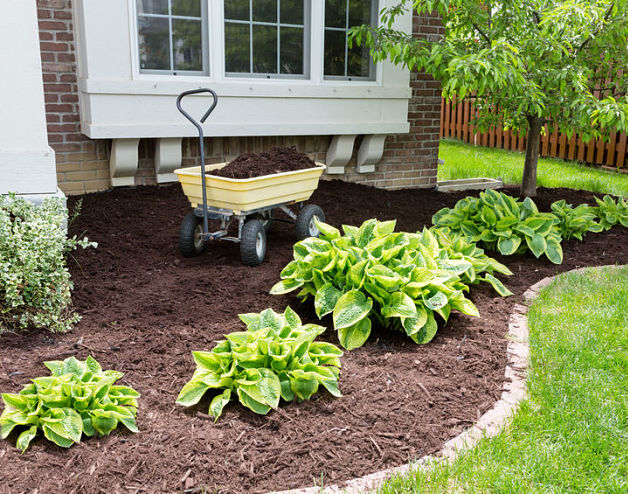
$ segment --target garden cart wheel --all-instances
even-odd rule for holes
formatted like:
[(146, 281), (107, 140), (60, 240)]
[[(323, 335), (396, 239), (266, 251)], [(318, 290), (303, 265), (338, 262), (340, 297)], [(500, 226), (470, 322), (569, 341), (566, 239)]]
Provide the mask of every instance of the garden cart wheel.
[(246, 218), (249, 219), (256, 219), (262, 222), (262, 223), (267, 234), (271, 230), (273, 222), (272, 215), (273, 209), (259, 213), (256, 213)]
[(244, 265), (251, 266), (257, 266), (261, 264), (264, 259), (266, 252), (266, 232), (263, 223), (257, 219), (252, 219), (245, 222), (242, 228), (240, 242), (241, 258)]
[(308, 237), (318, 237), (319, 231), (315, 224), (314, 220), (317, 219), (323, 222), (325, 221), (325, 215), (322, 208), (314, 204), (308, 204), (299, 213), (296, 220), (296, 231), (298, 240), (302, 240)]
[(181, 254), (185, 257), (193, 257), (202, 253), (206, 247), (206, 241), (203, 240), (202, 235), (203, 233), (202, 218), (197, 217), (191, 210), (184, 218), (181, 224), (179, 234), (179, 247)]

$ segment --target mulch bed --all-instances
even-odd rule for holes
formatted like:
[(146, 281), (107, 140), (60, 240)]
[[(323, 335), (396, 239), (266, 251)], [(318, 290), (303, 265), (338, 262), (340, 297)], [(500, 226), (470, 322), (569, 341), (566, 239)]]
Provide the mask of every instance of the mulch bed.
[[(280, 269), (292, 258), (293, 226), (276, 223), (269, 237), (267, 260), (257, 269), (242, 266), (238, 246), (225, 242), (214, 244), (199, 258), (183, 259), (177, 250), (178, 227), (189, 206), (178, 185), (117, 190), (84, 196), (82, 213), (71, 227), (71, 233), (88, 235), (100, 247), (74, 253), (69, 262), (75, 283), (74, 302), (83, 319), (72, 332), (58, 336), (40, 330), (24, 335), (5, 334), (0, 339), (0, 391), (16, 393), (29, 378), (47, 374), (42, 361), (92, 355), (105, 367), (126, 372), (122, 382), (142, 392), (138, 417), (140, 433), (133, 435), (121, 429), (102, 439), (89, 439), (67, 451), (39, 438), (23, 456), (14, 448), (14, 439), (0, 442), (0, 485), (12, 492), (200, 492), (258, 492), (340, 482), (438, 451), (443, 443), (471, 425), (500, 397), (503, 384), (507, 323), (510, 310), (526, 288), (542, 278), (583, 266), (628, 262), (628, 229), (617, 227), (609, 232), (587, 236), (584, 242), (564, 241), (565, 263), (559, 266), (527, 256), (500, 258), (515, 274), (505, 281), (516, 297), (500, 298), (486, 286), (472, 287), (471, 296), (482, 316), (478, 319), (456, 314), (429, 345), (417, 346), (404, 337), (376, 329), (365, 347), (344, 354), (340, 385), (344, 397), (336, 399), (322, 392), (309, 402), (287, 404), (261, 417), (232, 402), (216, 423), (206, 417), (208, 398), (190, 410), (174, 405), (177, 393), (195, 370), (190, 351), (209, 348), (222, 334), (244, 329), (236, 314), (271, 307), (278, 311), (291, 304), (307, 322), (317, 322), (311, 304), (300, 305), (295, 296), (269, 296), (269, 289), (279, 278)], [(430, 223), (431, 215), (441, 207), (451, 206), (467, 193), (441, 193), (423, 190), (384, 191), (337, 181), (322, 182), (311, 200), (324, 208), (330, 224), (358, 224), (369, 217), (398, 220), (398, 229), (412, 231)], [(552, 201), (563, 198), (572, 203), (592, 202), (592, 194), (563, 189), (540, 189), (537, 204), (546, 211)], [(335, 333), (329, 330), (322, 338), (336, 343)]]
[(228, 178), (239, 179), (245, 179), (286, 172), (301, 170), (316, 167), (316, 163), (305, 154), (297, 151), (295, 147), (274, 147), (269, 151), (258, 153), (247, 153), (241, 155), (220, 169), (209, 172), (212, 175)]

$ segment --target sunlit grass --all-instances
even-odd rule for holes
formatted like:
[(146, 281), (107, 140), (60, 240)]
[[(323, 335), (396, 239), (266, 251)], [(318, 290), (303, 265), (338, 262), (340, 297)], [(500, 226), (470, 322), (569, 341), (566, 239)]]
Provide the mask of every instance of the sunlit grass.
[[(439, 166), (438, 180), (445, 180), (480, 177), (500, 178), (507, 184), (521, 184), (524, 159), (524, 154), (518, 152), (482, 147), (446, 139), (440, 141), (439, 157), (446, 163)], [(576, 162), (552, 158), (540, 158), (537, 173), (537, 179), (538, 185), (546, 187), (564, 187), (623, 196), (628, 196), (628, 174), (601, 169), (583, 165)]]
[(463, 492), (502, 493), (569, 493), (573, 492), (618, 493), (628, 492), (628, 267), (591, 269), (584, 272), (562, 275), (536, 299), (529, 311), (531, 355), (531, 371), (528, 378), (529, 395), (507, 429), (494, 438), (484, 440), (475, 448), (465, 453), (451, 465), (441, 464), (429, 470), (390, 480), (380, 489), (381, 493)]

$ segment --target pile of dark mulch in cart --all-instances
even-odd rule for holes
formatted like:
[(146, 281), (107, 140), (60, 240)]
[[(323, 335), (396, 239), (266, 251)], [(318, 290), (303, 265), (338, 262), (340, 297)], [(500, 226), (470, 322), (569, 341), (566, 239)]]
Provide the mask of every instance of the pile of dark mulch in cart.
[[(306, 322), (318, 322), (311, 303), (300, 304), (295, 295), (272, 296), (267, 293), (292, 255), (294, 225), (276, 222), (268, 236), (267, 260), (256, 269), (242, 266), (238, 246), (227, 242), (212, 243), (203, 255), (189, 259), (180, 256), (177, 246), (179, 222), (191, 208), (179, 185), (122, 189), (83, 196), (82, 213), (69, 229), (99, 243), (99, 248), (75, 251), (68, 260), (75, 285), (73, 300), (83, 319), (72, 332), (60, 335), (38, 330), (25, 335), (5, 334), (0, 337), (0, 392), (16, 392), (35, 376), (48, 375), (42, 361), (93, 355), (105, 368), (125, 372), (122, 382), (141, 392), (137, 435), (116, 429), (109, 437), (88, 439), (66, 451), (38, 437), (23, 456), (15, 449), (15, 434), (0, 443), (0, 492), (197, 492), (252, 493), (299, 487), (323, 482), (327, 485), (388, 468), (439, 450), (445, 442), (470, 426), (500, 398), (504, 380), (507, 321), (513, 304), (522, 300), (522, 293), (539, 279), (578, 267), (628, 262), (628, 229), (620, 228), (563, 243), (565, 259), (560, 267), (532, 256), (497, 257), (515, 273), (504, 281), (516, 296), (502, 299), (485, 285), (473, 286), (469, 295), (480, 311), (479, 319), (455, 313), (430, 344), (418, 346), (405, 337), (376, 328), (365, 346), (344, 354), (340, 379), (341, 399), (322, 392), (308, 402), (284, 404), (266, 416), (257, 416), (233, 401), (215, 424), (206, 414), (210, 398), (189, 409), (175, 405), (176, 396), (195, 370), (191, 350), (209, 350), (224, 334), (245, 329), (236, 315), (271, 307), (278, 312), (290, 304)], [(430, 224), (431, 214), (468, 194), (416, 190), (387, 191), (335, 181), (321, 182), (311, 201), (324, 207), (330, 224), (359, 224), (367, 218), (398, 219), (398, 230), (414, 231)], [(561, 197), (574, 204), (594, 201), (590, 193), (561, 189), (540, 189), (536, 202), (542, 210)], [(336, 333), (330, 328), (321, 339), (337, 343)], [(330, 318), (321, 323), (332, 328)]]
[(257, 153), (249, 153), (243, 154), (229, 163), (221, 169), (209, 172), (213, 175), (228, 178), (241, 179), (245, 179), (286, 172), (301, 170), (316, 167), (316, 163), (305, 154), (300, 152), (294, 147), (274, 147), (269, 151)]

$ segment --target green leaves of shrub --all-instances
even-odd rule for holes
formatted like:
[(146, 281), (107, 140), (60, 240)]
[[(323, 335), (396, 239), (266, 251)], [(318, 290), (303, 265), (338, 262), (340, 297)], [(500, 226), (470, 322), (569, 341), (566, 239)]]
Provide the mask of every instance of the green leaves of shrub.
[(498, 271), (510, 275), (507, 268), (484, 255), (480, 248), (470, 247), (462, 238), (458, 243), (444, 240), (441, 245), (438, 236), (427, 230), (414, 234), (394, 231), (395, 221), (366, 220), (360, 227), (343, 225), (344, 234), (331, 225), (318, 222), (320, 238), (309, 238), (294, 244), (294, 259), (281, 272), (281, 280), (271, 290), (271, 294), (283, 294), (300, 288), (299, 296), (304, 300), (312, 295), (316, 312), (319, 318), (331, 313), (342, 346), (349, 350), (363, 345), (370, 335), (373, 317), (382, 325), (403, 331), (416, 343), (428, 343), (437, 331), (436, 313), (446, 322), (453, 309), (471, 315), (478, 315), (477, 308), (463, 296), (468, 287), (463, 278), (471, 282), (482, 279), (491, 282), (503, 294), (510, 294), (497, 279), (479, 278), (479, 273)]
[(80, 441), (82, 436), (109, 435), (121, 423), (132, 432), (138, 432), (135, 420), (138, 406), (137, 401), (140, 395), (132, 388), (115, 384), (124, 374), (113, 370), (103, 371), (97, 361), (90, 356), (84, 362), (71, 357), (63, 361), (50, 361), (43, 363), (51, 372), (51, 376), (35, 378), (17, 394), (1, 394), (6, 407), (0, 417), (0, 437), (5, 440), (15, 427), (27, 427), (17, 439), (17, 448), (24, 452), (39, 430), (43, 431), (45, 437), (59, 446), (67, 448)]
[(220, 340), (211, 352), (194, 351), (193, 355), (197, 368), (192, 378), (182, 389), (176, 403), (185, 406), (195, 405), (209, 389), (224, 390), (212, 399), (208, 414), (217, 420), (226, 404), (236, 396), (242, 404), (256, 413), (263, 415), (278, 407), (281, 397), (286, 401), (310, 399), (322, 386), (334, 396), (341, 396), (338, 386), (341, 350), (329, 343), (314, 341), (318, 335), (326, 331), (324, 327), (311, 324), (303, 325), (297, 314), (288, 307), (282, 316), (271, 309), (267, 309), (260, 313), (240, 314), (240, 318), (247, 325), (247, 331), (228, 334), (225, 340)]
[(602, 200), (595, 198), (598, 205), (598, 207), (594, 208), (601, 225), (604, 230), (608, 230), (617, 224), (621, 224), (623, 226), (628, 228), (628, 202), (623, 198), (619, 198), (615, 201), (610, 195), (605, 195)]
[(562, 264), (563, 256), (560, 232), (556, 226), (559, 221), (553, 214), (539, 212), (535, 203), (529, 197), (522, 201), (518, 201), (503, 193), (489, 190), (476, 197), (470, 196), (459, 201), (454, 208), (443, 208), (434, 215), (432, 221), (437, 228), (446, 227), (455, 232), (460, 232), (474, 243), (480, 243), (489, 249), (498, 251), (504, 255), (509, 255), (531, 251), (537, 258), (544, 254), (552, 263)]
[(55, 332), (68, 331), (80, 318), (70, 310), (72, 282), (65, 261), (65, 254), (79, 246), (83, 248), (98, 245), (85, 239), (79, 240), (75, 237), (69, 238), (63, 227), (68, 218), (68, 211), (60, 198), (47, 198), (38, 206), (12, 194), (5, 196), (0, 195), (0, 334), (5, 330), (25, 329), (31, 327), (43, 327)]
[(588, 232), (593, 232), (597, 233), (602, 231), (602, 225), (596, 222), (597, 217), (595, 208), (590, 207), (586, 204), (582, 204), (574, 208), (564, 200), (555, 201), (551, 206), (552, 212), (558, 220), (556, 227), (564, 239), (576, 238), (582, 241), (584, 235)]

